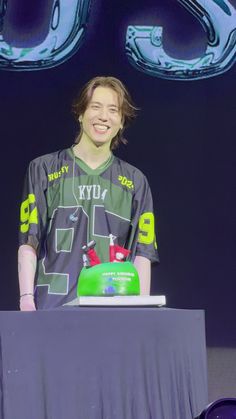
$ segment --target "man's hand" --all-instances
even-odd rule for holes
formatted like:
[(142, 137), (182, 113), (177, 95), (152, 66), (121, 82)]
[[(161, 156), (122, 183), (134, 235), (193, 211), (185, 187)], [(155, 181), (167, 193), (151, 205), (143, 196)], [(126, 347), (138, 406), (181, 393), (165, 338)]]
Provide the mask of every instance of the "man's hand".
[(24, 295), (20, 297), (20, 310), (23, 311), (35, 311), (36, 309), (33, 295)]

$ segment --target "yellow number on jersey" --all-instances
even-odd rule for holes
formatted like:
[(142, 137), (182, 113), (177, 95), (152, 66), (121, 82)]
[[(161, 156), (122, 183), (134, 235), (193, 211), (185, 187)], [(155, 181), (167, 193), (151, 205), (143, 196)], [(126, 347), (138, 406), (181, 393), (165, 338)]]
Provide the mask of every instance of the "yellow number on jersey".
[(141, 215), (139, 219), (139, 232), (138, 241), (139, 243), (148, 245), (153, 243), (155, 240), (155, 231), (154, 214), (151, 212), (146, 212)]
[(20, 219), (21, 223), (20, 230), (22, 233), (26, 233), (29, 229), (30, 224), (38, 224), (38, 216), (37, 207), (35, 206), (31, 211), (30, 206), (30, 205), (35, 204), (36, 199), (34, 194), (29, 194), (27, 199), (26, 200), (22, 202), (20, 210)]

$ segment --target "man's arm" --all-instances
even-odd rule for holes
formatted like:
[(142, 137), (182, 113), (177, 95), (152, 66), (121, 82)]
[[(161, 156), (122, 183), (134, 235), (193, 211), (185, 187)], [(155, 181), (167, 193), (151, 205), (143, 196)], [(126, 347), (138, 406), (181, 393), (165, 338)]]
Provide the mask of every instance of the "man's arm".
[(20, 245), (18, 252), (18, 271), (20, 294), (20, 311), (32, 311), (36, 310), (34, 299), (34, 280), (37, 262), (37, 258), (35, 249), (29, 245)]
[(134, 264), (138, 272), (140, 281), (140, 295), (150, 295), (151, 277), (151, 264), (150, 260), (145, 257), (141, 256), (136, 256), (134, 260)]

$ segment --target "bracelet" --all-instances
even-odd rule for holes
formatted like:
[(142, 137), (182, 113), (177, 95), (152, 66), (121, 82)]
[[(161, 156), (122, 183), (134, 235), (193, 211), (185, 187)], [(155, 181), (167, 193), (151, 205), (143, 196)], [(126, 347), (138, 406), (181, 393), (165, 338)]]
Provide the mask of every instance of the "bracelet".
[(20, 294), (20, 298), (24, 297), (25, 296), (30, 296), (28, 295), (33, 296), (34, 296), (33, 293), (25, 293), (21, 295)]

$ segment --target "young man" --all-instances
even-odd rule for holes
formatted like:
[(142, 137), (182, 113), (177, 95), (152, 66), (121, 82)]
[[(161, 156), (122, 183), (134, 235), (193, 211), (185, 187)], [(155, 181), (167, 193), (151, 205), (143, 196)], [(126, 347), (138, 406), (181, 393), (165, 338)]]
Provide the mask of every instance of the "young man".
[(75, 144), (70, 148), (36, 158), (30, 163), (25, 181), (21, 210), (19, 264), (20, 307), (22, 311), (56, 307), (75, 298), (78, 277), (83, 265), (81, 247), (92, 240), (96, 240), (96, 250), (102, 262), (109, 262), (109, 234), (115, 236), (115, 244), (123, 246), (131, 251), (130, 257), (138, 271), (140, 279), (141, 294), (150, 294), (150, 261), (158, 261), (155, 240), (154, 221), (151, 192), (146, 178), (139, 170), (114, 156), (112, 152), (121, 142), (126, 142), (122, 136), (124, 128), (135, 117), (135, 108), (125, 87), (118, 79), (111, 77), (96, 77), (87, 83), (74, 105), (74, 113), (80, 124), (80, 132)]

